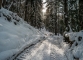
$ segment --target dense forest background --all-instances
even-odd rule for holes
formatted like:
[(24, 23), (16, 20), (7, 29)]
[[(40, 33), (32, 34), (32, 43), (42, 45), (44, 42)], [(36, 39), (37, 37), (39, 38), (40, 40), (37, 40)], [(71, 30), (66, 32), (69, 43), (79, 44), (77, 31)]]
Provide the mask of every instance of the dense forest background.
[(54, 33), (56, 35), (60, 33), (61, 34), (63, 34), (64, 31), (68, 31), (67, 32), (71, 31), (75, 32), (79, 31), (83, 29), (83, 7), (82, 9), (83, 5), (83, 0), (0, 0), (0, 10), (3, 6), (6, 10), (7, 9), (14, 12), (15, 13), (16, 13), (21, 17), (29, 24), (35, 27), (36, 28), (40, 29), (45, 27), (46, 29), (47, 30)]

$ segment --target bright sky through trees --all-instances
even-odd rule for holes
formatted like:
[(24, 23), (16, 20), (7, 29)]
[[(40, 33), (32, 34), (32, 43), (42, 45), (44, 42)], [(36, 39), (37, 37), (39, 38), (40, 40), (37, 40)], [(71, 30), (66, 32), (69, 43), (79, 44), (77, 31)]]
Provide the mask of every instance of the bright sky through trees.
[(43, 0), (43, 9), (42, 10), (43, 14), (45, 14), (47, 9), (46, 7), (47, 3), (46, 2), (45, 4), (46, 0)]

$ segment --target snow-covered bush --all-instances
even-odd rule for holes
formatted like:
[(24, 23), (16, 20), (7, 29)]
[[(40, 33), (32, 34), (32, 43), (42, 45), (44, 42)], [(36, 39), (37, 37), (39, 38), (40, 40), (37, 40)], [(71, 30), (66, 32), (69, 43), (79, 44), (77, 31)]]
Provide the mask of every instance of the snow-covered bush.
[[(71, 33), (67, 33), (67, 34), (65, 34), (66, 39), (68, 37), (70, 42), (70, 41), (74, 43), (72, 45), (70, 48), (75, 59), (83, 60), (82, 56), (83, 57), (83, 30), (80, 31), (79, 32), (71, 32)], [(74, 41), (74, 42), (73, 41)]]

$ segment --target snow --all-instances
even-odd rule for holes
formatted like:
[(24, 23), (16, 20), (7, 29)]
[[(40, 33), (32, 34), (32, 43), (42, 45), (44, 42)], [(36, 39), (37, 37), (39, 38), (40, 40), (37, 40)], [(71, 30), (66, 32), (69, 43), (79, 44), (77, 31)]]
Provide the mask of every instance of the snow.
[[(7, 55), (7, 58), (9, 53), (6, 52), (12, 52), (12, 50), (20, 50), (20, 49), (28, 44), (32, 44), (35, 40), (35, 42), (39, 40), (37, 39), (41, 39), (39, 38), (43, 37), (43, 34), (38, 30), (32, 27), (24, 21), (22, 21), (24, 20), (17, 15), (17, 14), (7, 10), (3, 8), (0, 10), (1, 17), (0, 18), (0, 60), (4, 60)], [(10, 22), (8, 22), (8, 16), (10, 18)], [(10, 55), (13, 55), (15, 53), (10, 53)], [(14, 23), (15, 22), (18, 24), (16, 26)], [(5, 54), (4, 58), (3, 56), (2, 58), (3, 54)], [(17, 20), (19, 20), (19, 22), (15, 21)]]
[[(48, 32), (47, 35), (48, 33), (47, 37), (48, 36), (46, 40), (42, 41), (42, 43), (39, 43), (34, 46), (33, 47), (26, 50), (21, 54), (18, 56), (16, 60), (67, 60), (67, 57), (65, 55), (65, 49), (64, 51), (63, 47), (65, 48), (69, 46), (66, 45), (66, 47), (63, 46), (65, 45), (61, 46), (60, 44), (62, 40), (62, 36), (56, 36), (51, 33)], [(58, 40), (57, 41), (57, 39), (58, 39)], [(70, 57), (70, 59), (71, 59), (71, 58)]]
[(8, 50), (0, 53), (0, 60), (4, 60), (8, 58), (10, 56), (11, 56), (17, 52), (19, 51), (16, 49), (11, 49), (13, 50)]
[[(30, 44), (34, 44), (38, 42), (41, 39), (43, 42), (39, 44), (36, 44), (34, 47), (30, 48), (28, 53), (26, 54), (27, 53), (23, 53), (23, 56), (26, 58), (22, 60), (74, 60), (74, 58), (79, 58), (79, 60), (83, 60), (83, 30), (82, 30), (78, 32), (74, 32), (70, 31), (69, 33), (67, 32), (65, 32), (65, 35), (67, 38), (68, 36), (70, 41), (74, 41), (74, 42), (70, 48), (69, 45), (70, 44), (65, 43), (63, 40), (63, 35), (62, 37), (59, 33), (59, 36), (56, 36), (52, 33), (45, 30), (45, 28), (44, 28), (40, 30), (34, 28), (28, 24), (21, 18), (16, 14), (18, 13), (14, 13), (3, 8), (1, 9), (0, 10), (0, 60), (5, 60), (9, 58), (13, 55), (18, 53), (26, 47), (30, 45)], [(45, 36), (45, 41), (43, 41), (44, 39)]]
[[(83, 60), (83, 30), (82, 30), (78, 32), (75, 32), (67, 33), (66, 36), (69, 36), (70, 41), (74, 41), (74, 42), (71, 47), (70, 49), (72, 53), (72, 54), (75, 58), (79, 58), (79, 60)], [(80, 41), (79, 39), (80, 36)], [(77, 44), (77, 45), (76, 46), (76, 44)]]

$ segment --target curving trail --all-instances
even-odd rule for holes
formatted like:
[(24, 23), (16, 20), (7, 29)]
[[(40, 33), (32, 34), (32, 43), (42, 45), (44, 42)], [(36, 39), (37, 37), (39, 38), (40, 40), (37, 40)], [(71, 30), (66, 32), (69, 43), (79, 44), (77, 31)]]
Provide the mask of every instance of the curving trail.
[(54, 37), (56, 38), (51, 39), (53, 38), (47, 38), (47, 40), (42, 41), (38, 43), (37, 44), (30, 47), (24, 51), (22, 52), (24, 53), (22, 53), (17, 57), (13, 60), (68, 60), (66, 54), (65, 56), (65, 52), (63, 48), (60, 43), (60, 38), (58, 37)]

